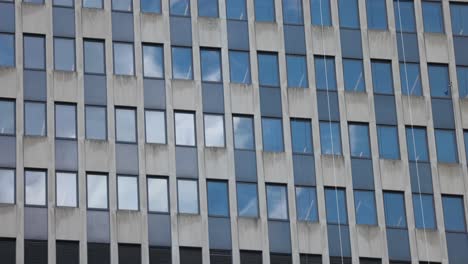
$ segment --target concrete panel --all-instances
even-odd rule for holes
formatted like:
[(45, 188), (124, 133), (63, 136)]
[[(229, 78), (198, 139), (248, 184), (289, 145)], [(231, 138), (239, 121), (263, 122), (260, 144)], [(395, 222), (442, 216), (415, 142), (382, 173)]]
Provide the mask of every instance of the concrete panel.
[(409, 178), (405, 169), (403, 162), (401, 160), (397, 160), (379, 159), (380, 170), (380, 174), (382, 186), (382, 189), (387, 190), (397, 190), (404, 191), (410, 183)]
[(268, 51), (277, 51), (280, 49), (282, 40), (280, 37), (280, 30), (277, 23), (267, 23), (255, 22), (255, 34), (256, 40), (257, 50)]
[(138, 102), (139, 94), (139, 89), (137, 89), (137, 84), (135, 76), (115, 76), (114, 74), (113, 79), (114, 97), (114, 101), (115, 105), (137, 106)]
[(369, 30), (367, 32), (370, 58), (383, 59), (391, 59), (396, 56), (395, 52), (396, 50), (395, 43), (393, 39), (390, 31), (375, 31)]
[(264, 242), (263, 241), (263, 231), (261, 219), (253, 218), (237, 218), (238, 235), (239, 247), (242, 250), (262, 250)]
[(85, 160), (85, 167), (87, 171), (92, 171), (105, 172), (109, 171), (112, 157), (108, 141), (94, 140), (85, 140), (84, 152)]
[(461, 164), (448, 164), (438, 163), (437, 165), (438, 171), (440, 190), (441, 193), (448, 193), (453, 194), (464, 195), (466, 192), (464, 188), (464, 184), (463, 175)]
[(116, 170), (118, 174), (129, 174), (136, 175), (139, 173), (139, 169), (138, 144), (123, 144), (119, 143), (121, 144), (116, 144), (116, 158), (115, 156), (116, 162)]
[(146, 144), (145, 146), (146, 160), (145, 165), (146, 163), (146, 173), (150, 175), (169, 175), (170, 162), (172, 162), (169, 153), (168, 145), (154, 144)]
[[(347, 176), (344, 159), (343, 156), (334, 156), (335, 161), (333, 162), (333, 155), (322, 155), (321, 158), (322, 170), (323, 184), (326, 186), (340, 186), (344, 187), (348, 181)], [(336, 185), (335, 182), (335, 175), (336, 177)]]
[(78, 102), (79, 93), (80, 89), (78, 89), (78, 77), (76, 72), (54, 71), (53, 77), (54, 95), (54, 101), (71, 102)]
[(419, 259), (434, 262), (436, 261), (441, 263), (443, 262), (444, 254), (443, 249), (445, 246), (442, 240), (441, 234), (436, 230), (426, 230), (426, 231), (419, 229), (415, 229), (416, 244), (418, 252)]
[(16, 166), (16, 137), (12, 136), (0, 136), (0, 167), (10, 167), (15, 168)]
[(366, 122), (370, 122), (370, 112), (368, 94), (364, 93), (346, 92), (345, 94), (346, 112), (348, 121)]
[(107, 243), (111, 242), (110, 241), (110, 234), (109, 211), (95, 211), (87, 210), (87, 242)]
[(148, 238), (150, 246), (158, 246), (171, 247), (171, 219), (170, 215), (166, 214), (148, 214)]
[(2, 205), (4, 206), (0, 206), (0, 218), (2, 222), (0, 226), (0, 237), (9, 237), (13, 238), (17, 236), (18, 224), (20, 221), (17, 217), (17, 210), (18, 210), (16, 205)]
[(55, 166), (57, 170), (74, 171), (78, 171), (78, 152), (77, 141), (73, 140), (60, 140), (56, 139), (55, 142)]
[(283, 152), (262, 152), (263, 164), (263, 169), (266, 182), (279, 183), (287, 183), (289, 175), (291, 174), (291, 170), (288, 162), (287, 154)]
[(28, 33), (45, 34), (50, 31), (52, 27), (51, 22), (52, 22), (50, 18), (52, 12), (48, 9), (46, 5), (29, 4), (25, 3), (21, 5), (22, 16), (22, 20), (23, 32)]
[(198, 157), (197, 148), (191, 147), (184, 147), (178, 146), (180, 147), (176, 147), (176, 173), (177, 177), (198, 178)]
[(140, 36), (142, 42), (159, 43), (163, 43), (169, 41), (169, 31), (168, 20), (164, 16), (147, 13), (140, 13), (140, 28), (141, 32)]
[(357, 241), (359, 256), (373, 258), (382, 258), (384, 251), (383, 240), (384, 238), (382, 230), (378, 226), (356, 225), (356, 229)]
[(197, 86), (194, 81), (186, 80), (172, 80), (172, 97), (173, 101), (172, 103), (174, 109), (187, 110), (197, 110), (197, 105), (200, 99), (199, 89), (201, 89), (198, 84)]
[[(230, 83), (230, 95), (232, 112), (235, 113), (245, 114), (249, 114), (253, 115), (255, 112), (256, 107), (257, 109), (258, 100), (255, 96), (254, 91), (252, 85), (247, 85)], [(468, 108), (468, 102), (467, 104), (467, 110)], [(468, 109), (467, 111), (467, 117), (468, 115)]]
[(110, 20), (111, 13), (107, 12), (103, 9), (83, 8), (82, 7), (81, 11), (82, 33), (84, 38), (97, 38), (101, 39), (103, 36), (107, 36), (111, 30), (111, 18)]
[(200, 46), (215, 47), (221, 47), (222, 42), (222, 38), (221, 20), (217, 18), (200, 17), (199, 16), (197, 20), (198, 24), (198, 38)]
[(47, 137), (34, 137), (24, 136), (23, 141), (23, 145), (24, 151), (23, 149), (24, 161), (24, 167), (35, 168), (48, 168), (50, 160), (53, 160), (50, 143)]
[(425, 46), (426, 50), (427, 62), (430, 63), (449, 63), (448, 44), (448, 40), (446, 35), (442, 34), (424, 33)]
[(289, 221), (272, 221), (268, 221), (269, 242), (269, 246), (270, 252), (278, 253), (282, 253), (291, 254), (291, 242), (290, 225)]
[(8, 98), (16, 98), (17, 96), (17, 92), (20, 92), (17, 90), (18, 84), (18, 77), (17, 70), (16, 68), (8, 67), (10, 68), (4, 67), (0, 67), (0, 79), (2, 83), (2, 88), (0, 92), (1, 97)]
[(235, 168), (235, 172), (236, 180), (240, 181), (257, 182), (257, 165), (256, 152), (248, 150), (234, 150)]
[(330, 27), (324, 27), (312, 26), (311, 29), (312, 43), (314, 43), (313, 48), (313, 54), (326, 55), (330, 55), (335, 56), (338, 52), (339, 45), (338, 38), (338, 29)]
[(323, 238), (326, 236), (325, 231), (319, 223), (297, 222), (297, 236), (298, 242), (299, 252), (303, 253), (312, 254), (321, 254), (324, 252), (323, 243), (324, 243)]
[(121, 210), (116, 211), (117, 231), (117, 242), (122, 243), (132, 243), (137, 244), (141, 243), (142, 237), (141, 231), (142, 221), (141, 213), (137, 211), (129, 211)]
[(48, 213), (47, 208), (43, 207), (24, 207), (24, 239), (43, 240), (47, 240), (48, 236)]
[(231, 223), (229, 218), (209, 217), (208, 221), (209, 235), (209, 245), (210, 249), (215, 249), (230, 250), (232, 249), (231, 232)]
[(178, 230), (178, 236), (180, 246), (196, 247), (201, 247), (205, 244), (203, 243), (206, 232), (205, 227), (202, 222), (202, 219), (200, 215), (189, 215), (179, 214), (177, 218)]
[(315, 109), (315, 103), (310, 103), (315, 101), (313, 97), (313, 93), (312, 89), (308, 88), (305, 89), (301, 88), (292, 88), (287, 90), (288, 99), (289, 115), (298, 118), (309, 118), (314, 115)]
[(226, 148), (210, 148), (206, 147), (204, 151), (204, 156), (205, 176), (206, 178), (217, 179), (228, 179), (231, 174), (230, 170), (231, 166), (230, 165), (230, 161), (228, 153)]
[(468, 100), (459, 100), (460, 104), (461, 120), (462, 124), (461, 124), (464, 129), (468, 129)]
[(428, 105), (424, 97), (409, 96), (403, 95), (402, 97), (403, 115), (405, 124), (408, 125), (412, 124), (416, 126), (427, 126), (429, 121), (431, 112), (430, 109), (430, 105)]
[(84, 219), (79, 208), (75, 208), (55, 207), (55, 232), (57, 240), (69, 240), (78, 241), (82, 236), (83, 232), (84, 232), (82, 223)]

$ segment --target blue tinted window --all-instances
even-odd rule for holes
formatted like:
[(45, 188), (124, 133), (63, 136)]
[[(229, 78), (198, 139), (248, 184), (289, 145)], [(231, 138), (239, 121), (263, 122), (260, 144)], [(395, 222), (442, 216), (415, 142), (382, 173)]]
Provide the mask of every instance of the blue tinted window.
[(32, 36), (26, 35), (28, 36), (24, 36), (23, 50), (24, 64), (25, 69), (45, 69), (45, 44), (44, 37), (40, 36)]
[(69, 104), (55, 104), (55, 138), (61, 138), (76, 139), (76, 106)]
[(334, 57), (330, 57), (316, 56), (315, 59), (315, 72), (316, 84), (316, 88), (320, 90), (336, 90), (337, 88), (336, 80), (335, 67)]
[(287, 220), (288, 218), (287, 192), (286, 186), (281, 185), (266, 185), (267, 198), (268, 218), (271, 219)]
[(398, 131), (396, 126), (388, 126), (378, 125), (377, 128), (379, 152), (379, 157), (383, 159), (400, 159), (400, 153), (398, 137)]
[(12, 34), (6, 34), (0, 33), (0, 66), (14, 66), (15, 64), (15, 42), (14, 35)]
[(356, 223), (364, 225), (377, 225), (377, 218), (375, 202), (374, 193), (373, 191), (354, 191), (354, 197), (356, 217)]
[(192, 49), (190, 48), (176, 47), (172, 47), (172, 74), (174, 79), (182, 79), (189, 80), (193, 79), (192, 58)]
[(466, 157), (468, 160), (468, 131), (464, 131), (464, 137), (465, 147)]
[(371, 158), (368, 125), (360, 124), (349, 124), (349, 135), (350, 145), (351, 157), (367, 158)]
[(230, 75), (230, 82), (237, 83), (250, 84), (251, 82), (250, 60), (250, 56), (248, 51), (229, 51)]
[(464, 98), (468, 97), (468, 67), (461, 66), (457, 66), (457, 74), (458, 80), (459, 94), (460, 98)]
[(147, 13), (155, 13), (160, 14), (161, 12), (161, 1), (159, 0), (141, 0), (140, 5), (141, 3), (141, 11)]
[(321, 151), (323, 155), (341, 155), (341, 139), (340, 124), (336, 122), (320, 122), (320, 133), (321, 147)]
[(201, 49), (201, 65), (202, 77), (202, 81), (213, 82), (222, 82), (221, 63), (221, 56), (219, 50), (211, 49)]
[(308, 86), (307, 69), (306, 57), (304, 56), (292, 55), (288, 55), (286, 56), (287, 66), (287, 75), (288, 87), (296, 87), (305, 88)]
[(406, 32), (415, 32), (416, 30), (414, 10), (414, 4), (412, 0), (394, 0), (394, 5), (395, 19), (396, 29), (397, 31)]
[(132, 0), (112, 0), (112, 10), (123, 11), (132, 11)]
[(350, 59), (343, 59), (342, 63), (343, 63), (344, 86), (345, 90), (349, 91), (360, 92), (364, 92), (366, 88), (365, 89), (365, 84), (363, 66), (362, 60)]
[(246, 1), (248, 0), (226, 0), (227, 16), (228, 19), (245, 20), (247, 20)]
[(468, 5), (464, 4), (458, 4), (452, 2), (450, 5), (452, 27), (452, 31), (454, 35), (468, 35)]
[(14, 135), (15, 133), (15, 102), (13, 101), (0, 100), (0, 134), (5, 135)]
[(106, 107), (96, 106), (85, 106), (85, 131), (87, 139), (104, 140), (107, 138), (107, 126), (106, 111)]
[(277, 54), (262, 53), (258, 53), (258, 61), (259, 81), (261, 86), (279, 86), (279, 74)]
[(359, 21), (358, 0), (338, 0), (340, 27), (347, 28), (360, 28)]
[(407, 63), (400, 63), (400, 76), (402, 93), (406, 95), (422, 96), (422, 87), (420, 75), (420, 68), (418, 63), (411, 63), (405, 62)]
[(444, 27), (441, 2), (434, 2), (424, 1), (422, 2), (422, 6), (424, 25), (424, 31), (426, 32), (443, 33), (444, 31)]
[(308, 120), (291, 119), (291, 129), (292, 147), (293, 153), (303, 153), (312, 154), (312, 141), (311, 122)]
[(311, 0), (310, 6), (312, 19), (312, 24), (315, 25), (331, 26), (332, 21), (331, 20), (331, 15), (330, 0)]
[(75, 71), (75, 39), (59, 38), (54, 38), (54, 66), (55, 70), (70, 71)]
[(386, 224), (387, 227), (396, 228), (407, 228), (406, 217), (404, 199), (403, 193), (389, 192), (384, 192), (384, 205)]
[(198, 182), (195, 180), (187, 180), (177, 179), (178, 197), (178, 209), (179, 213), (195, 214), (199, 214), (199, 209)]
[(115, 123), (116, 137), (116, 141), (120, 142), (137, 143), (136, 128), (137, 128), (136, 123), (136, 113), (134, 109), (122, 108), (115, 108)]
[(425, 128), (412, 128), (408, 127), (406, 130), (407, 147), (408, 151), (408, 157), (410, 161), (428, 161), (429, 159), (427, 144), (427, 139), (426, 132)]
[(372, 73), (373, 87), (374, 93), (381, 94), (393, 94), (393, 80), (391, 64), (390, 62), (382, 61), (372, 61), (371, 64), (372, 69)]
[(93, 8), (102, 9), (103, 7), (103, 1), (101, 0), (83, 0), (83, 7), (88, 8)]
[(439, 65), (429, 64), (428, 67), (429, 83), (432, 97), (450, 97), (450, 83), (448, 69), (448, 65)]
[(84, 69), (85, 73), (105, 74), (105, 60), (104, 47), (104, 43), (100, 41), (89, 41), (85, 40), (83, 45), (84, 53)]
[(284, 23), (285, 24), (302, 24), (303, 22), (302, 1), (303, 0), (282, 0), (283, 17)]
[(238, 215), (241, 217), (258, 217), (258, 202), (257, 185), (253, 183), (237, 183), (237, 195)]
[(117, 75), (134, 75), (134, 57), (133, 44), (127, 43), (115, 43), (113, 44), (114, 52), (114, 74)]
[(210, 17), (218, 17), (218, 0), (198, 0), (198, 14), (199, 16)]
[(46, 107), (45, 103), (39, 102), (25, 102), (24, 107), (24, 119), (25, 135), (40, 136), (45, 136), (47, 131), (46, 126)]
[(171, 15), (184, 16), (190, 16), (190, 0), (170, 0), (170, 13)]
[(443, 194), (442, 199), (445, 227), (446, 231), (463, 232), (467, 231), (466, 230), (465, 215), (463, 197), (451, 196), (444, 196)]
[(382, 30), (386, 30), (387, 28), (387, 20), (386, 1), (384, 0), (367, 0), (366, 3), (368, 28), (371, 29)]
[(255, 20), (258, 21), (274, 22), (275, 20), (275, 13), (274, 0), (254, 0), (255, 10)]
[(303, 221), (316, 222), (318, 221), (317, 200), (316, 189), (312, 187), (296, 187), (296, 196), (297, 218), (298, 221)]
[(347, 224), (347, 215), (346, 202), (345, 191), (342, 189), (329, 188), (325, 190), (325, 199), (326, 207), (327, 223), (332, 224)]
[(143, 68), (144, 74), (143, 72), (144, 77), (159, 78), (164, 78), (164, 67), (163, 54), (163, 50), (162, 46), (148, 45), (143, 45)]
[(253, 117), (235, 116), (233, 118), (234, 140), (234, 145), (235, 149), (247, 149), (251, 150), (255, 149), (254, 133), (253, 126)]
[(262, 120), (262, 124), (263, 146), (263, 150), (271, 152), (280, 152), (284, 151), (283, 138), (282, 123), (281, 119), (275, 118), (267, 118), (263, 117)]
[(433, 196), (428, 194), (413, 194), (413, 205), (415, 221), (416, 228), (423, 229), (436, 229), (436, 222), (434, 208), (434, 203)]
[(456, 139), (455, 132), (454, 130), (447, 130), (435, 129), (435, 136), (437, 152), (437, 156), (438, 162), (449, 163), (454, 163), (458, 162), (458, 155)]
[(225, 217), (229, 216), (228, 188), (226, 182), (220, 181), (207, 181), (208, 211), (209, 216), (225, 216)]

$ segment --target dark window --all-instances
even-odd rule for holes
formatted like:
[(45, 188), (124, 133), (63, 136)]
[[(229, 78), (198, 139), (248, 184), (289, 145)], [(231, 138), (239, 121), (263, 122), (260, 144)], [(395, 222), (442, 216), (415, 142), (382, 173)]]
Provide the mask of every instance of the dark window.
[(400, 75), (402, 94), (407, 95), (422, 96), (422, 86), (421, 81), (419, 63), (411, 63), (405, 62), (407, 63), (400, 63)]
[(204, 118), (205, 145), (207, 147), (225, 147), (224, 119), (224, 115), (206, 114), (205, 113)]
[(179, 213), (198, 214), (199, 210), (198, 193), (198, 182), (195, 180), (191, 180), (177, 179), (178, 197), (178, 209)]
[(393, 0), (394, 5), (395, 19), (396, 29), (397, 31), (406, 32), (415, 32), (416, 30), (415, 17), (414, 8), (414, 4), (412, 0)]
[(208, 209), (208, 216), (216, 216), (229, 217), (229, 206), (228, 187), (226, 181), (207, 181), (207, 187)]
[(45, 136), (47, 128), (46, 127), (46, 107), (45, 103), (39, 102), (25, 102), (24, 107), (24, 112), (25, 111), (24, 115), (25, 135), (36, 136)]
[(118, 210), (139, 210), (138, 178), (137, 176), (123, 175), (117, 175), (117, 186)]
[(84, 69), (85, 73), (101, 74), (105, 74), (105, 56), (104, 41), (94, 41), (84, 40)]
[(226, 0), (227, 17), (228, 19), (243, 20), (247, 20), (247, 16), (246, 1), (248, 0)]
[(234, 141), (234, 145), (235, 149), (243, 149), (254, 150), (255, 148), (254, 130), (253, 125), (253, 118), (245, 116), (233, 116)]
[(342, 155), (341, 146), (341, 139), (340, 124), (337, 122), (325, 122), (323, 121), (319, 123), (320, 127), (320, 131), (321, 149), (322, 155)]
[(466, 232), (466, 228), (465, 215), (463, 197), (461, 196), (456, 196), (442, 195), (442, 201), (444, 217), (445, 227), (446, 231), (453, 232)]
[(170, 13), (171, 15), (182, 16), (190, 16), (190, 0), (170, 0)]
[(102, 9), (103, 7), (103, 1), (101, 0), (83, 0), (83, 7), (88, 8), (93, 8)]
[(254, 217), (254, 218), (258, 217), (258, 201), (257, 184), (253, 183), (237, 183), (237, 195), (238, 215), (241, 217)]
[(387, 18), (386, 1), (384, 0), (367, 0), (366, 2), (367, 18), (368, 27), (369, 29), (380, 30), (386, 30), (388, 26), (387, 25)]
[(112, 0), (112, 10), (115, 11), (126, 11), (128, 12), (132, 11), (132, 1), (130, 0)]
[(432, 195), (428, 194), (419, 194), (415, 193), (413, 196), (413, 205), (415, 221), (416, 228), (423, 229), (436, 229), (436, 224), (434, 204), (434, 200)]
[(180, 264), (202, 264), (202, 252), (201, 248), (179, 247), (180, 260)]
[(428, 67), (429, 83), (432, 97), (450, 97), (451, 93), (450, 94), (450, 89), (451, 83), (449, 78), (448, 65), (429, 64)]
[(300, 264), (321, 264), (322, 262), (322, 256), (318, 255), (306, 254), (300, 254)]
[(288, 209), (287, 190), (285, 185), (279, 185), (267, 184), (266, 186), (268, 214), (268, 219), (275, 220), (288, 220)]
[(152, 177), (147, 178), (148, 198), (148, 210), (151, 212), (156, 212), (169, 213), (169, 206), (168, 183), (168, 178)]
[(374, 191), (366, 191), (354, 190), (354, 198), (356, 217), (356, 223), (363, 225), (377, 225), (377, 214), (376, 209)]
[(176, 47), (172, 47), (172, 74), (174, 79), (182, 79), (189, 80), (193, 79), (192, 58), (192, 48)]
[(319, 90), (337, 90), (336, 78), (335, 67), (334, 57), (315, 56), (315, 68), (316, 88)]
[(58, 138), (76, 139), (76, 105), (68, 104), (55, 104), (55, 137)]
[(141, 252), (140, 245), (132, 244), (119, 244), (118, 247), (118, 259), (119, 259), (118, 263), (121, 264), (136, 264), (141, 263)]
[(16, 114), (15, 107), (15, 103), (14, 101), (4, 100), (0, 100), (0, 134), (3, 135), (14, 135), (16, 131), (15, 120), (15, 112)]
[(468, 98), (468, 67), (462, 66), (457, 66), (458, 88), (459, 86), (459, 97), (462, 98)]
[(393, 94), (393, 78), (392, 73), (391, 62), (383, 61), (374, 61), (374, 59), (371, 63), (372, 73), (373, 87), (374, 93), (379, 94)]
[(315, 25), (331, 26), (332, 23), (331, 16), (330, 0), (311, 0), (310, 7), (311, 11), (310, 11), (312, 18), (312, 24)]
[(338, 0), (340, 27), (347, 28), (360, 28), (359, 21), (358, 0)]
[(136, 134), (136, 114), (134, 109), (122, 108), (115, 108), (115, 116), (116, 138), (116, 142), (127, 142), (134, 143), (137, 141)]
[(1, 238), (0, 241), (0, 255), (3, 264), (16, 264), (16, 241), (15, 239)]
[(255, 12), (255, 20), (257, 21), (274, 22), (275, 20), (275, 10), (274, 1), (272, 0), (254, 0)]
[(278, 61), (277, 54), (269, 53), (258, 53), (258, 66), (259, 82), (261, 86), (272, 86), (279, 87), (279, 74)]
[(13, 34), (0, 33), (0, 66), (11, 66), (11, 67), (15, 66), (15, 35)]
[(54, 69), (64, 71), (75, 71), (75, 40), (67, 38), (62, 38), (54, 37)]
[(198, 15), (204, 17), (218, 17), (218, 0), (198, 0)]
[(78, 264), (80, 263), (79, 242), (71, 241), (57, 241), (56, 244), (56, 264)]
[(442, 4), (441, 2), (431, 1), (422, 1), (423, 20), (424, 24), (424, 31), (426, 32), (439, 33), (443, 33), (444, 31), (444, 26), (442, 10)]
[(300, 119), (291, 119), (291, 133), (292, 147), (293, 153), (313, 154), (312, 135), (311, 128), (311, 124), (310, 120)]
[(149, 263), (152, 264), (171, 264), (172, 262), (172, 257), (171, 248), (154, 247), (150, 247), (149, 250)]
[(108, 180), (106, 175), (92, 174), (87, 174), (87, 205), (88, 209), (108, 209)]
[(134, 55), (133, 44), (131, 43), (113, 42), (114, 54), (114, 75), (134, 75)]
[(395, 192), (384, 192), (384, 206), (386, 222), (386, 226), (390, 228), (407, 228), (405, 208), (404, 194)]
[(150, 110), (145, 110), (145, 125), (146, 143), (153, 143), (166, 144), (166, 128), (165, 113), (164, 111)]
[(379, 154), (380, 158), (385, 159), (400, 159), (400, 153), (398, 135), (398, 130), (396, 126), (377, 125), (377, 133), (379, 150)]
[(144, 74), (143, 72), (144, 77), (157, 78), (164, 78), (164, 66), (163, 47), (158, 45), (143, 45), (143, 68)]
[(47, 175), (45, 171), (33, 170), (25, 170), (24, 175), (24, 183), (25, 201), (25, 205), (40, 206), (47, 206)]
[(37, 4), (44, 4), (44, 0), (25, 0), (24, 2), (28, 3)]
[(345, 90), (349, 91), (358, 92), (365, 92), (366, 88), (365, 86), (364, 73), (363, 65), (362, 60), (354, 59), (343, 59), (342, 63), (343, 63), (344, 86)]
[(89, 139), (102, 140), (106, 140), (107, 136), (107, 111), (105, 106), (89, 106), (85, 106), (86, 130), (86, 138)]
[(369, 130), (367, 124), (351, 123), (349, 126), (349, 131), (350, 151), (352, 157), (363, 158), (371, 158), (371, 154), (369, 136)]
[(410, 161), (428, 161), (429, 157), (427, 145), (427, 137), (425, 128), (418, 127), (412, 128), (407, 126), (406, 132), (408, 155)]
[(202, 81), (211, 82), (222, 82), (222, 75), (221, 58), (221, 54), (219, 49), (203, 49), (203, 47), (200, 51), (201, 69)]
[(382, 264), (382, 260), (381, 259), (369, 258), (360, 258), (359, 261), (360, 264)]
[(68, 207), (78, 207), (78, 190), (77, 186), (78, 182), (76, 173), (66, 172), (56, 172), (56, 202), (57, 206)]
[(29, 264), (47, 264), (48, 262), (48, 248), (47, 241), (33, 240), (25, 240), (24, 243), (24, 263)]
[(308, 88), (307, 65), (306, 56), (296, 55), (286, 55), (287, 69), (287, 77), (288, 87), (299, 88)]
[(140, 3), (141, 7), (141, 11), (145, 13), (152, 13), (161, 14), (161, 0), (141, 0)]
[(296, 196), (297, 220), (299, 221), (318, 222), (318, 205), (316, 191), (315, 187), (304, 187), (297, 186), (295, 189)]
[(260, 251), (251, 251), (241, 250), (240, 253), (240, 264), (262, 264), (262, 252)]
[(457, 3), (451, 2), (450, 4), (450, 8), (452, 27), (452, 31), (454, 35), (468, 35), (468, 19), (466, 19), (468, 14), (468, 5), (461, 3)]
[(270, 118), (262, 117), (262, 124), (263, 146), (263, 150), (270, 152), (280, 152), (284, 151), (283, 136), (282, 120), (278, 118)]
[(181, 112), (177, 112), (174, 114), (175, 122), (175, 137), (176, 145), (191, 146), (196, 146), (195, 131), (195, 118), (194, 113)]
[(347, 224), (348, 222), (347, 218), (346, 195), (344, 189), (332, 188), (325, 188), (325, 202), (326, 208), (327, 224)]
[[(230, 82), (234, 83), (251, 84), (250, 56), (248, 51), (235, 51), (231, 50), (229, 52)], [(240, 0), (231, 0), (236, 2)]]
[(464, 135), (465, 151), (466, 155), (465, 155), (468, 160), (468, 131), (466, 130), (464, 131)]
[(210, 249), (210, 264), (232, 264), (232, 254), (230, 250), (220, 250)]
[(456, 138), (455, 131), (453, 130), (435, 129), (435, 136), (437, 152), (437, 158), (438, 162), (447, 163), (458, 163), (458, 155)]
[(286, 24), (302, 24), (303, 22), (302, 1), (303, 0), (282, 0), (283, 20), (285, 25)]
[[(15, 170), (11, 169), (0, 169), (0, 204), (14, 204), (15, 202), (15, 193), (16, 195), (15, 186), (15, 181), (16, 183), (15, 176)], [(0, 251), (1, 253), (1, 248)]]
[(289, 254), (271, 253), (270, 254), (270, 264), (292, 264), (292, 256)]
[(109, 244), (99, 243), (88, 243), (88, 247), (87, 258), (88, 264), (110, 264), (110, 246)]
[(25, 35), (23, 40), (23, 44), (24, 68), (27, 69), (45, 69), (45, 41), (43, 36), (29, 35)]

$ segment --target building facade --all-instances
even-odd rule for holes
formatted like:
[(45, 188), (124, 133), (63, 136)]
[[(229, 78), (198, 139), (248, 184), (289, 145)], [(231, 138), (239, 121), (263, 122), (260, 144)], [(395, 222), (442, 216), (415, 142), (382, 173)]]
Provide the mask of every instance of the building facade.
[(468, 166), (468, 0), (49, 0), (0, 0), (0, 262), (7, 264), (92, 264), (301, 263), (425, 263), (468, 264)]

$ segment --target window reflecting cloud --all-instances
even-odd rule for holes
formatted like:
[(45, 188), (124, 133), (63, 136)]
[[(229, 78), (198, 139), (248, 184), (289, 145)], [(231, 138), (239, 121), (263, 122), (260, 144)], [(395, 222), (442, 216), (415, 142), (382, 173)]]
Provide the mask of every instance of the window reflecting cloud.
[(87, 192), (88, 208), (103, 209), (108, 209), (108, 195), (107, 176), (101, 175), (87, 175)]
[(15, 199), (15, 170), (0, 169), (0, 204), (3, 203), (14, 203)]
[(29, 205), (46, 206), (46, 173), (42, 171), (25, 171), (25, 204)]
[(204, 117), (205, 131), (205, 146), (210, 147), (224, 147), (224, 120), (223, 116), (219, 115), (205, 115)]
[(176, 140), (176, 144), (178, 145), (195, 146), (195, 131), (194, 114), (192, 113), (182, 113), (178, 112), (180, 113), (175, 113), (175, 120)]
[(138, 197), (138, 180), (136, 176), (118, 176), (118, 210), (138, 210), (139, 206)]

